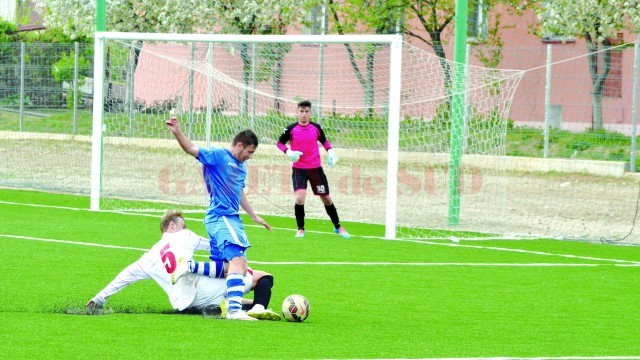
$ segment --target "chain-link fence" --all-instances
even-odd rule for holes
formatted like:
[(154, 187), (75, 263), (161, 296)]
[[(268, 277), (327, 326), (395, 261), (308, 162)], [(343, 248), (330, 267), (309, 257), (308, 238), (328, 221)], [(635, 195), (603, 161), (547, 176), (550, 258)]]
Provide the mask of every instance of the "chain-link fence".
[(528, 70), (518, 88), (511, 110), (510, 117), (513, 128), (509, 129), (508, 155), (519, 156), (572, 159), (585, 159), (632, 162), (630, 168), (635, 171), (635, 146), (633, 139), (637, 117), (637, 100), (634, 96), (634, 89), (638, 83), (638, 77), (634, 70), (638, 65), (637, 47), (632, 44), (614, 47), (608, 53), (601, 47), (595, 55), (590, 56), (586, 45), (582, 43), (554, 43), (531, 47), (506, 47), (502, 49), (503, 59), (499, 67)]
[(2, 119), (0, 130), (66, 133), (71, 134), (80, 132), (88, 134), (90, 130), (91, 108), (93, 61), (93, 45), (76, 43), (70, 44), (28, 43), (1, 43), (0, 48), (0, 119)]
[[(528, 69), (519, 87), (513, 102), (510, 117), (513, 128), (508, 129), (509, 139), (507, 154), (514, 156), (596, 159), (628, 162), (635, 158), (633, 144), (635, 104), (633, 96), (637, 80), (633, 73), (638, 61), (633, 46), (616, 47), (608, 54), (602, 50), (590, 61), (586, 45), (556, 43), (530, 47), (505, 47), (501, 49), (503, 59), (500, 63), (500, 68)], [(90, 135), (93, 85), (93, 44), (75, 44), (2, 43), (0, 50), (0, 130), (78, 134)], [(608, 75), (600, 86), (594, 85), (608, 66)], [(477, 61), (476, 47), (472, 50), (471, 62)]]

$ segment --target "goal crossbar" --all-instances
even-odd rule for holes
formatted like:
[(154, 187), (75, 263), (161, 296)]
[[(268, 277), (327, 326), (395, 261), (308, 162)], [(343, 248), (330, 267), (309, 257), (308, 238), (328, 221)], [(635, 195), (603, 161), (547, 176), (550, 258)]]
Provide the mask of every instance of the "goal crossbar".
[(126, 40), (159, 41), (196, 42), (245, 43), (316, 43), (321, 44), (366, 43), (402, 44), (402, 35), (291, 35), (247, 35), (225, 34), (179, 34), (157, 33), (115, 32), (95, 32), (95, 40)]

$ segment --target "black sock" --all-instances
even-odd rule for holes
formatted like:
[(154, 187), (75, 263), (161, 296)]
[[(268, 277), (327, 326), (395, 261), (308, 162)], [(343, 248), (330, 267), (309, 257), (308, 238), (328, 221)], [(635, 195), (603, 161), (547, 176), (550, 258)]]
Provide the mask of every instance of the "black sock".
[(340, 228), (340, 223), (338, 215), (337, 210), (334, 204), (333, 203), (330, 205), (325, 205), (325, 209), (336, 229)]
[(304, 231), (304, 220), (305, 216), (304, 205), (295, 204), (295, 215), (298, 228), (299, 229), (303, 229)]
[(260, 304), (267, 308), (270, 301), (271, 295), (272, 294), (271, 290), (273, 286), (273, 275), (265, 275), (259, 279), (255, 287), (254, 292), (254, 298), (253, 305)]

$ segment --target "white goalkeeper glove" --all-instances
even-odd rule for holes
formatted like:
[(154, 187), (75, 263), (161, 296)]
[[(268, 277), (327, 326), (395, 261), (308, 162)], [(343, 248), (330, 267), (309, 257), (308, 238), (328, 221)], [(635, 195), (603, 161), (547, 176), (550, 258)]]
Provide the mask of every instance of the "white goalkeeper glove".
[(286, 154), (292, 162), (297, 162), (303, 154), (302, 152), (298, 151), (293, 151), (289, 149), (286, 152)]
[(329, 166), (333, 166), (334, 165), (338, 162), (339, 158), (338, 157), (333, 149), (329, 149), (327, 152), (328, 152), (328, 157), (327, 162)]

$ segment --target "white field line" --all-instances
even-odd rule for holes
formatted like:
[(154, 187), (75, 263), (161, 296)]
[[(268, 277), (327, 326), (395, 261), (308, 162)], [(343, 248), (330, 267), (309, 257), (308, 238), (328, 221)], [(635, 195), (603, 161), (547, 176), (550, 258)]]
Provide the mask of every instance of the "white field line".
[(10, 238), (23, 240), (36, 241), (67, 244), (76, 245), (96, 247), (117, 249), (122, 250), (133, 250), (146, 252), (150, 249), (147, 249), (114, 245), (99, 244), (93, 243), (80, 242), (68, 240), (49, 239), (45, 238), (34, 237), (13, 235), (4, 234), (0, 234), (0, 237)]
[[(629, 360), (640, 359), (640, 355), (638, 356), (570, 356), (548, 357), (486, 357), (482, 358), (478, 357), (472, 358), (419, 358), (416, 360)], [(402, 360), (398, 359), (388, 358), (390, 359), (384, 358), (387, 360)], [(357, 359), (349, 359), (352, 360), (359, 360)]]
[[(360, 238), (374, 239), (386, 241), (391, 241), (408, 242), (429, 245), (457, 247), (510, 252), (577, 259), (596, 261), (612, 262), (624, 266), (640, 266), (640, 262), (636, 261), (573, 255), (569, 254), (560, 254), (520, 249), (504, 248), (492, 246), (470, 245), (448, 242), (437, 242), (425, 240), (409, 239), (386, 239), (382, 237), (368, 236), (363, 236)], [(439, 266), (451, 265), (460, 266), (521, 266), (594, 266), (598, 264), (549, 264), (545, 263), (529, 264), (512, 264), (462, 263), (389, 263), (381, 262), (369, 263), (365, 262), (361, 263), (354, 263), (326, 262), (322, 264), (339, 265), (359, 264), (362, 265), (380, 265), (425, 264), (422, 266), (433, 266), (437, 264)], [(54, 242), (63, 242), (72, 244), (127, 249), (133, 249), (146, 251), (149, 249), (140, 249), (88, 243), (84, 242), (75, 242), (67, 240), (44, 239), (24, 237), (24, 239)], [(37, 204), (28, 204), (4, 201), (0, 201), (1, 204), (60, 209), (74, 211), (92, 211), (88, 209), (56, 206)], [(158, 218), (157, 214), (136, 213), (121, 211), (107, 211), (111, 213), (129, 216), (141, 216)], [(317, 262), (311, 263), (302, 263), (292, 262), (282, 263), (276, 262), (272, 263), (252, 261), (253, 263), (260, 264), (317, 264)], [(287, 228), (280, 228), (274, 227), (273, 230), (279, 230), (293, 233), (294, 230)], [(332, 233), (317, 231), (307, 231), (315, 233), (336, 236)], [(262, 228), (262, 225), (246, 224), (245, 227), (255, 227)], [(185, 217), (186, 220), (200, 221), (203, 219), (198, 219)], [(21, 238), (16, 236), (0, 234), (0, 236), (8, 237)], [(352, 235), (352, 239), (359, 237)]]
[(454, 243), (436, 242), (424, 240), (398, 239), (391, 240), (389, 239), (383, 239), (381, 240), (394, 241), (400, 241), (426, 244), (433, 245), (446, 246), (470, 248), (512, 252), (541, 255), (546, 256), (553, 256), (576, 259), (602, 261), (607, 261), (625, 264), (632, 264), (635, 266), (640, 266), (640, 262), (628, 260), (613, 259), (605, 258), (600, 258), (567, 254), (560, 254), (537, 251), (518, 249), (496, 247), (492, 246), (470, 245)]
[[(640, 266), (640, 263), (626, 264), (599, 264), (577, 263), (568, 264), (558, 263), (461, 263), (449, 263), (445, 262), (439, 263), (409, 262), (342, 262), (324, 261), (308, 262), (294, 261), (284, 262), (250, 261), (248, 263), (264, 265), (321, 265), (372, 266), (462, 266), (485, 267), (586, 267), (609, 266)], [(148, 251), (149, 249), (112, 245), (72, 241), (73, 240), (65, 240), (23, 236), (4, 234), (0, 234), (0, 237), (32, 241), (36, 241), (95, 247), (116, 249), (123, 250), (133, 250), (143, 252)], [(208, 258), (208, 256), (196, 254), (196, 257)]]

